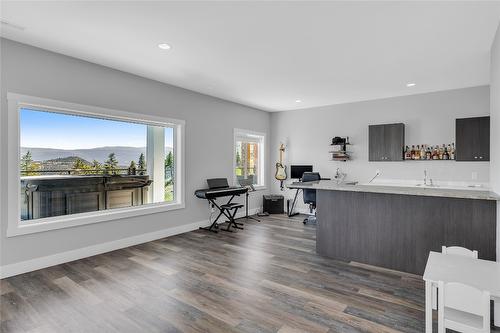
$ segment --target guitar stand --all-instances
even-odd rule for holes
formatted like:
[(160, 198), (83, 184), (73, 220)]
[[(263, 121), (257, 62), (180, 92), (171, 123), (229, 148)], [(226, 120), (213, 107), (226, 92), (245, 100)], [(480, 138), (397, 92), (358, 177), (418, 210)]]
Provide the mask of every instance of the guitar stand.
[(235, 196), (232, 196), (227, 203), (219, 206), (214, 199), (209, 199), (208, 201), (219, 210), (219, 214), (213, 222), (209, 227), (200, 227), (200, 229), (207, 230), (218, 234), (218, 231), (214, 229), (219, 229), (219, 226), (217, 222), (223, 214), (228, 220), (228, 225), (227, 229), (220, 229), (221, 230), (229, 232), (233, 232), (233, 230), (230, 230), (231, 226), (236, 229), (244, 229), (243, 227), (239, 227), (244, 223), (237, 223), (234, 218), (239, 208), (241, 208), (244, 206), (241, 204), (231, 202)]

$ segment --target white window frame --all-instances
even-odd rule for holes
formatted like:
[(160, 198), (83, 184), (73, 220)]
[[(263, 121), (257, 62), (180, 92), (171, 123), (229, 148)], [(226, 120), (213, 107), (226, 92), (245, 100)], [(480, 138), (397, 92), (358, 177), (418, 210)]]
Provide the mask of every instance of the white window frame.
[(239, 186), (235, 170), (236, 170), (236, 142), (246, 139), (252, 141), (258, 142), (260, 146), (259, 153), (259, 172), (257, 185), (254, 186), (256, 190), (266, 190), (266, 170), (265, 166), (266, 146), (266, 133), (258, 132), (250, 130), (236, 128), (234, 129), (233, 152), (233, 183), (237, 186)]
[[(8, 218), (7, 237), (22, 235), (90, 224), (181, 209), (185, 208), (185, 121), (177, 119), (128, 112), (55, 100), (24, 95), (8, 92), (7, 97), (8, 102), (7, 129), (7, 188), (9, 194), (7, 200), (8, 205), (7, 210)], [(20, 170), (20, 108), (31, 108), (42, 111), (57, 112), (63, 114), (93, 117), (103, 119), (123, 121), (155, 126), (174, 127), (173, 147), (175, 155), (174, 161), (175, 165), (174, 202), (153, 203), (141, 206), (121, 208), (36, 219), (32, 221), (21, 221), (20, 215), (21, 209), (21, 203), (19, 198)]]

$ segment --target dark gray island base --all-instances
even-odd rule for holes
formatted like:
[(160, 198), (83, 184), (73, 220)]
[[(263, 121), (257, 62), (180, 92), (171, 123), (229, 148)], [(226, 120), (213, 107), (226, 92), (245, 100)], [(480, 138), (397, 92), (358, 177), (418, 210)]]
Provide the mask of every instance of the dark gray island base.
[(461, 246), (478, 250), (480, 259), (496, 260), (496, 201), (466, 198), (396, 194), (337, 190), (317, 188), (317, 252), (321, 255), (344, 261), (354, 261), (420, 275), (423, 274), (429, 251), (441, 251), (441, 246)]

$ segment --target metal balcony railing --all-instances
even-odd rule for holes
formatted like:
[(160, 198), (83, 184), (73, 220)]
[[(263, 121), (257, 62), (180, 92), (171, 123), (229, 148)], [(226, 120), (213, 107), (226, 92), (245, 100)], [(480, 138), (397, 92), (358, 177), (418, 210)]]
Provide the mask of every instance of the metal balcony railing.
[[(31, 171), (21, 170), (20, 172), (21, 176), (30, 176), (53, 175), (126, 175), (130, 174), (128, 168), (119, 168), (117, 169), (71, 169), (49, 170), (41, 170)], [(146, 169), (136, 169), (135, 174), (139, 175), (146, 174)]]

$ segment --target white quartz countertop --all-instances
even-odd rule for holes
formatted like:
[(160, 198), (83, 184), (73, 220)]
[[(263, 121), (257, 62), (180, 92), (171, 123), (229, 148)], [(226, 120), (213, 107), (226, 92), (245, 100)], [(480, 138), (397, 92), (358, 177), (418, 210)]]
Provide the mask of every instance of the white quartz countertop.
[(304, 182), (290, 183), (287, 187), (291, 189), (310, 189), (323, 190), (342, 191), (363, 192), (376, 193), (397, 194), (406, 195), (427, 196), (442, 197), (487, 200), (500, 200), (500, 195), (497, 194), (489, 190), (465, 189), (451, 189), (435, 187), (436, 188), (412, 186), (392, 186), (355, 184), (357, 185), (339, 184), (335, 181), (329, 180), (320, 180), (322, 181), (310, 182)]

